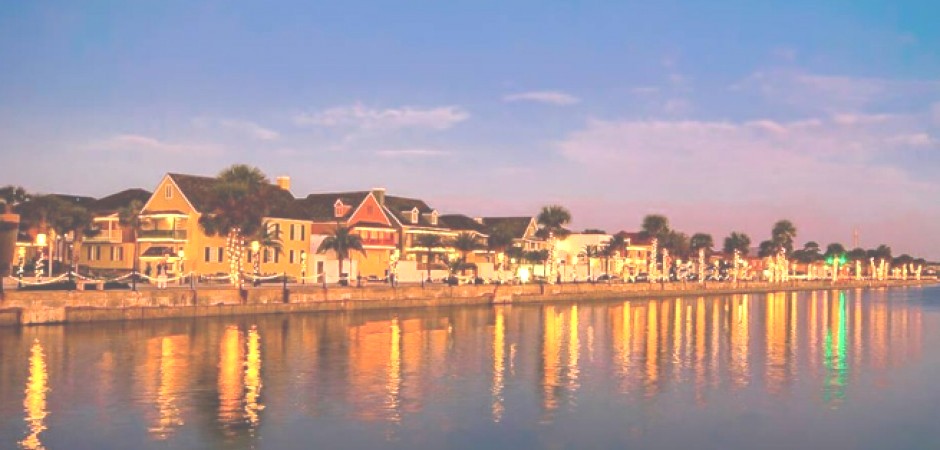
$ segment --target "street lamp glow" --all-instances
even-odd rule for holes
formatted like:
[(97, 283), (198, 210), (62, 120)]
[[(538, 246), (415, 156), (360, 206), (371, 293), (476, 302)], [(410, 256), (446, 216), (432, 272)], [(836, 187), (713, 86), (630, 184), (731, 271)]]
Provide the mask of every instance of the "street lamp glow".
[(46, 234), (40, 233), (36, 236), (35, 244), (40, 247), (45, 246), (47, 242), (47, 238)]

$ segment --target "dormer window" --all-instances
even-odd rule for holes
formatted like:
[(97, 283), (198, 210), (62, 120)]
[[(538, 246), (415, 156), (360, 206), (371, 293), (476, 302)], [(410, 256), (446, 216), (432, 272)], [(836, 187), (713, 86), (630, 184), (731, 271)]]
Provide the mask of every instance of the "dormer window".
[(435, 210), (434, 212), (433, 210), (430, 216), (430, 221), (431, 225), (437, 225), (438, 223), (438, 212)]
[(417, 224), (419, 219), (419, 211), (416, 207), (412, 209), (411, 214), (411, 220), (412, 224)]
[(334, 217), (339, 218), (343, 217), (345, 214), (347, 210), (347, 208), (340, 199), (336, 199), (338, 200), (334, 203)]

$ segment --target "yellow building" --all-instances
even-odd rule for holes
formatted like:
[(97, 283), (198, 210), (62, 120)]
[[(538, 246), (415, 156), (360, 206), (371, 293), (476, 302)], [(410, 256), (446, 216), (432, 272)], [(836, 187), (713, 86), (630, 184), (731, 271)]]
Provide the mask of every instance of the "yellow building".
[(93, 222), (97, 234), (83, 238), (78, 253), (78, 265), (80, 269), (88, 269), (96, 272), (107, 271), (125, 272), (133, 269), (134, 251), (134, 238), (133, 231), (124, 227), (120, 224), (119, 211), (135, 201), (146, 202), (151, 196), (151, 192), (141, 189), (129, 189), (97, 200), (91, 204), (89, 208), (94, 215)]
[[(225, 236), (208, 236), (198, 222), (211, 198), (213, 188), (217, 182), (216, 178), (171, 173), (165, 175), (141, 211), (142, 228), (139, 232), (141, 271), (155, 276), (157, 264), (166, 263), (169, 275), (193, 272), (202, 275), (229, 274), (231, 257), (227, 253)], [(262, 248), (257, 255), (251, 255), (250, 244), (254, 237), (246, 237), (242, 270), (247, 273), (253, 273), (256, 258), (260, 259), (259, 274), (285, 274), (296, 277), (300, 276), (308, 270), (307, 255), (310, 251), (310, 221), (305, 219), (289, 190), (291, 181), (286, 177), (280, 177), (276, 186), (280, 190), (274, 192), (285, 196), (284, 206), (264, 219), (272, 233), (279, 237), (282, 248), (280, 252)]]

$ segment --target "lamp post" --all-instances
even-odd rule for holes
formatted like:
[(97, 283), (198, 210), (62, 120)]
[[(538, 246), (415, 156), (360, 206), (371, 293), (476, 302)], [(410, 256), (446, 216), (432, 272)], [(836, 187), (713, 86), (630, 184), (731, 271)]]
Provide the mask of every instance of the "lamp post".
[(307, 263), (307, 255), (305, 250), (301, 250), (300, 255), (300, 264), (301, 266), (300, 270), (301, 276), (301, 284), (305, 284), (306, 273)]
[[(35, 272), (37, 278), (40, 279), (42, 278), (44, 271), (44, 265), (45, 247), (47, 242), (47, 238), (46, 234), (40, 233), (36, 237), (35, 243), (39, 248), (39, 257), (36, 263)], [(50, 274), (51, 272), (51, 263), (50, 265)]]

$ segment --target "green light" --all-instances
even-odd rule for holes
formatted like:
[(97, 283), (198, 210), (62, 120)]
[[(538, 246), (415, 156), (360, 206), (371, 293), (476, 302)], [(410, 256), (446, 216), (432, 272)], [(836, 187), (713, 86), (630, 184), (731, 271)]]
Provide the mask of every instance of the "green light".
[(832, 258), (831, 256), (826, 259), (826, 264), (828, 265), (832, 265), (833, 263), (833, 256)]

